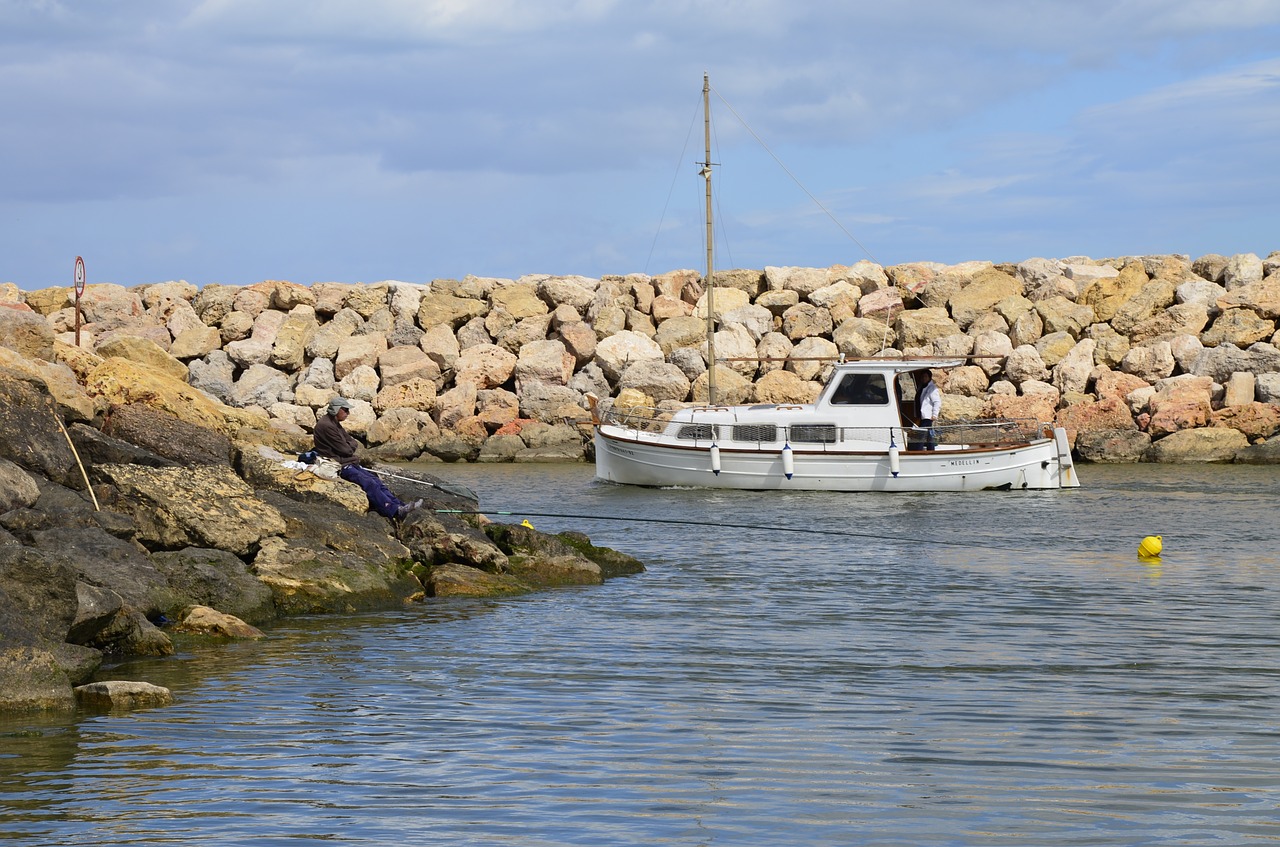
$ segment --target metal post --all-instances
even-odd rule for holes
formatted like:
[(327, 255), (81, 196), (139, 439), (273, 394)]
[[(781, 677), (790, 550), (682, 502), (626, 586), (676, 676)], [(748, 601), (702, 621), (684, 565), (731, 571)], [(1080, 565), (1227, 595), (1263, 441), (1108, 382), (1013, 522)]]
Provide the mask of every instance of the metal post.
[(83, 293), (86, 279), (84, 262), (82, 257), (77, 256), (75, 266), (74, 288), (75, 296), (74, 304), (75, 308), (75, 346), (80, 347), (81, 343), (81, 297)]
[(704, 73), (703, 99), (704, 103), (704, 124), (705, 158), (701, 172), (705, 180), (706, 258), (706, 272), (705, 281), (707, 316), (708, 368), (708, 405), (715, 405), (715, 374), (716, 360), (714, 338), (715, 328), (714, 287), (712, 279), (713, 259), (713, 227), (711, 143), (709, 97), (709, 75)]

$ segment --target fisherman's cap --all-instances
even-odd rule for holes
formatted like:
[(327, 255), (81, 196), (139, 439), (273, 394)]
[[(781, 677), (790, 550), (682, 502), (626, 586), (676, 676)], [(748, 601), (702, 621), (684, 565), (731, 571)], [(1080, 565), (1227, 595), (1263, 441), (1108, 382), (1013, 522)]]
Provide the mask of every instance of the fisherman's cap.
[(338, 396), (333, 398), (329, 401), (328, 408), (328, 413), (335, 416), (340, 409), (345, 409), (349, 410), (352, 408), (349, 401), (342, 397)]

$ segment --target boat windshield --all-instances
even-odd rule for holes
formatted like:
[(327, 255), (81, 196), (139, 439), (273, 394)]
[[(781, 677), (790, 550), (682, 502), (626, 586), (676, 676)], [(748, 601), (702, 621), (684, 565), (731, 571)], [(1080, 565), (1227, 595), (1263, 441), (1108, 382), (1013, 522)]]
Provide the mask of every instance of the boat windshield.
[(884, 375), (877, 373), (871, 374), (852, 373), (844, 375), (830, 401), (833, 405), (887, 405), (889, 401)]

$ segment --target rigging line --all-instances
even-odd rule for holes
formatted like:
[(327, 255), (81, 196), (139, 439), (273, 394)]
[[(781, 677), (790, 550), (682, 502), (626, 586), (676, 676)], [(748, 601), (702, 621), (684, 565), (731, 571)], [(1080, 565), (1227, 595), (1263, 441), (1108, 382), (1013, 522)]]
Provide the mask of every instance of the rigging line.
[(701, 96), (699, 95), (697, 103), (676, 168), (674, 172), (669, 190), (651, 246), (643, 271), (647, 274), (655, 251), (657, 242), (661, 234), (666, 214), (669, 209), (676, 184), (679, 178), (684, 158), (687, 152), (701, 106)]
[[(722, 175), (719, 181), (722, 190), (714, 193), (713, 198), (717, 213), (716, 222), (719, 226), (720, 239), (713, 247), (713, 256), (716, 260), (716, 264), (719, 265), (718, 254), (722, 248), (726, 254), (729, 267), (733, 267), (735, 263), (732, 257), (732, 251), (729, 245), (729, 234), (725, 224), (726, 218), (721, 203), (724, 192), (725, 183)], [(713, 139), (713, 149), (719, 151), (718, 128), (713, 116), (711, 127)], [(723, 169), (719, 172), (724, 175), (723, 165), (715, 165)], [(707, 280), (707, 286), (711, 286), (711, 281)]]
[(1042, 554), (1044, 550), (1032, 550), (1027, 548), (988, 543), (979, 544), (922, 537), (907, 537), (833, 529), (820, 529), (783, 526), (775, 526), (667, 518), (652, 518), (625, 516), (528, 512), (520, 511), (432, 509), (437, 514), (470, 515), (499, 515), (513, 517), (536, 517), (654, 523), (704, 527), (716, 527), (734, 529), (749, 529), (776, 532), (790, 532), (870, 539), (902, 543), (917, 544), (985, 550), (995, 549), (1032, 554)]
[(799, 180), (745, 120), (719, 92), (712, 85), (711, 89), (726, 107), (736, 117), (748, 132), (774, 160), (792, 180), (832, 221), (855, 244), (875, 263), (880, 264), (877, 258), (855, 237), (848, 230)]

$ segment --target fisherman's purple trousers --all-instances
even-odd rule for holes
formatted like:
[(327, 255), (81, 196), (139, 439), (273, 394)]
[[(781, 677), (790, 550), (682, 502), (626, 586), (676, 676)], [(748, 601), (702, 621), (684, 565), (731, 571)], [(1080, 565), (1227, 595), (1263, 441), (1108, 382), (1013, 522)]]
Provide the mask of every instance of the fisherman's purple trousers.
[(395, 518), (402, 503), (373, 472), (357, 464), (348, 464), (339, 469), (339, 476), (343, 479), (359, 485), (366, 494), (371, 508), (386, 518)]

